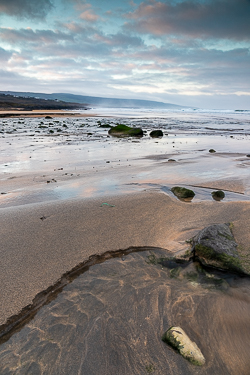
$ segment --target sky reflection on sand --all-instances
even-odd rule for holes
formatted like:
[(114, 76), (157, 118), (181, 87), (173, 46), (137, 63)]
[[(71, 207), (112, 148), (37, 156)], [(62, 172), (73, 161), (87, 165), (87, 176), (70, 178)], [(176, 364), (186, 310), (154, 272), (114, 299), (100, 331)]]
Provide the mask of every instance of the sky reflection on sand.
[[(0, 203), (1, 207), (30, 202), (73, 198), (78, 197), (91, 197), (129, 192), (140, 188), (140, 184), (145, 184), (157, 180), (160, 187), (176, 184), (192, 185), (214, 180), (237, 180), (243, 182), (244, 188), (243, 192), (248, 196), (250, 189), (249, 173), (250, 159), (246, 156), (250, 151), (249, 145), (250, 135), (250, 114), (172, 113), (168, 112), (164, 118), (155, 117), (150, 119), (141, 118), (55, 118), (51, 119), (35, 118), (18, 119), (12, 118), (0, 120), (0, 126), (2, 135), (1, 146), (2, 162), (0, 166), (1, 192)], [(146, 133), (142, 139), (108, 137), (108, 129), (100, 128), (97, 121), (113, 125), (118, 122), (141, 127)], [(151, 139), (148, 132), (157, 128), (163, 129), (164, 137), (160, 139)], [(210, 155), (209, 148), (215, 149), (216, 153)], [(170, 164), (169, 159), (175, 160)], [(135, 181), (139, 185), (132, 185)]]

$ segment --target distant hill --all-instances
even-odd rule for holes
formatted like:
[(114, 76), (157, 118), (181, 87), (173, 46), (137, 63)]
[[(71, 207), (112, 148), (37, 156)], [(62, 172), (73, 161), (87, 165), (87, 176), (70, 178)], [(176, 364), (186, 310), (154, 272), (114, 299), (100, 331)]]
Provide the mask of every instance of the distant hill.
[(31, 110), (68, 110), (83, 109), (87, 109), (85, 105), (81, 103), (68, 102), (52, 99), (51, 98), (47, 99), (40, 98), (27, 96), (23, 95), (15, 95), (8, 93), (0, 93), (0, 111), (20, 110), (21, 111), (26, 110), (30, 111)]
[(154, 108), (179, 109), (184, 107), (179, 105), (154, 101), (133, 99), (125, 99), (107, 98), (87, 96), (70, 94), (66, 93), (58, 93), (48, 94), (40, 93), (24, 92), (4, 91), (0, 91), (0, 93), (18, 96), (26, 97), (30, 97), (40, 99), (53, 100), (57, 100), (66, 102), (71, 103), (78, 103), (93, 107), (118, 108)]

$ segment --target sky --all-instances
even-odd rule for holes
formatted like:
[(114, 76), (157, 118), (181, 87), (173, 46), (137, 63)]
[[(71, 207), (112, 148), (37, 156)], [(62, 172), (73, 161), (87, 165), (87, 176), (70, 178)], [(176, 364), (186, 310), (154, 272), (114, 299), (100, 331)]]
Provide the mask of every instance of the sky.
[(76, 94), (105, 97), (143, 99), (210, 109), (250, 109), (250, 0), (122, 0), (0, 0), (0, 91), (25, 91), (49, 93), (64, 92)]

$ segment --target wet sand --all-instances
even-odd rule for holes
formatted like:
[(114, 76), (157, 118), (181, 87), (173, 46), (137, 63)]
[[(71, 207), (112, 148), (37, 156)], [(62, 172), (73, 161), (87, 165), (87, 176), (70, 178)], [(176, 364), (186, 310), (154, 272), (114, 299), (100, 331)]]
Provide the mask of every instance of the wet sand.
[[(82, 374), (124, 375), (131, 374), (196, 374), (249, 375), (250, 362), (248, 350), (250, 342), (250, 281), (233, 276), (221, 286), (215, 286), (197, 283), (187, 279), (179, 279), (171, 278), (169, 269), (159, 264), (151, 263), (152, 256), (159, 258), (166, 257), (167, 252), (159, 249), (152, 249), (146, 251), (108, 260), (104, 263), (93, 266), (63, 289), (56, 299), (40, 310), (34, 319), (8, 341), (0, 347), (0, 370), (2, 375), (17, 374), (49, 374), (53, 375)], [(206, 364), (202, 367), (196, 367), (183, 358), (166, 344), (162, 342), (161, 336), (172, 325), (182, 327), (201, 349), (206, 359)]]
[[(184, 126), (173, 131), (169, 126), (168, 135), (156, 141), (147, 136), (140, 140), (110, 139), (106, 130), (98, 128), (93, 118), (83, 124), (68, 120), (59, 124), (55, 118), (52, 125), (35, 118), (32, 122), (3, 120), (3, 150), (4, 162), (0, 167), (1, 192), (0, 201), (1, 274), (0, 319), (2, 326), (12, 317), (32, 302), (37, 294), (55, 284), (64, 274), (93, 255), (133, 247), (152, 247), (179, 254), (189, 248), (187, 241), (207, 224), (232, 222), (234, 235), (239, 245), (240, 256), (249, 271), (250, 244), (250, 188), (248, 148), (249, 133), (237, 134), (233, 140), (229, 134), (212, 136), (212, 131), (204, 137), (193, 129), (187, 134)], [(81, 303), (81, 288), (74, 289), (73, 283), (65, 287), (74, 290), (66, 302), (61, 293), (48, 307), (39, 323), (41, 309), (34, 321), (0, 347), (1, 374), (78, 374), (99, 374), (102, 367), (104, 374), (139, 374), (150, 373), (195, 374), (239, 374), (248, 375), (249, 363), (246, 351), (249, 335), (249, 320), (248, 281), (237, 282), (225, 295), (220, 291), (211, 291), (169, 278), (166, 270), (152, 268), (138, 255), (130, 256), (137, 262), (111, 260), (96, 266), (98, 276), (91, 271)], [(205, 369), (196, 369), (165, 346), (160, 339), (163, 329), (180, 324), (200, 345), (208, 360)], [(192, 203), (180, 202), (169, 190), (174, 183), (194, 188), (196, 195)], [(122, 269), (113, 285), (111, 274), (106, 285), (105, 267), (115, 268), (113, 261)], [(226, 189), (226, 198), (221, 202), (213, 201), (210, 189)], [(209, 154), (208, 150), (212, 145), (218, 149), (217, 154)], [(53, 134), (67, 124), (64, 135)], [(138, 327), (143, 327), (144, 340)], [(54, 306), (61, 311), (53, 314)], [(128, 278), (132, 288), (127, 289)], [(60, 332), (64, 332), (63, 338), (58, 337)], [(46, 338), (52, 332), (56, 334), (52, 337)], [(85, 280), (86, 273), (78, 280)], [(58, 371), (52, 366), (57, 363)], [(71, 307), (73, 317), (70, 321)]]
[[(250, 225), (250, 202), (203, 202), (192, 204), (181, 202), (162, 193), (149, 193), (145, 193), (101, 199), (87, 200), (83, 201), (77, 200), (29, 205), (1, 209), (0, 225), (1, 237), (1, 268), (0, 281), (2, 288), (0, 308), (1, 323), (5, 322), (8, 317), (17, 313), (32, 301), (36, 294), (52, 285), (60, 278), (62, 274), (94, 254), (99, 254), (111, 250), (125, 249), (131, 246), (150, 246), (164, 248), (174, 252), (185, 251), (189, 246), (185, 241), (189, 239), (205, 226), (214, 223), (233, 222), (236, 240), (244, 249), (244, 255), (249, 249), (249, 233), (247, 229)], [(104, 202), (115, 206), (102, 205)]]

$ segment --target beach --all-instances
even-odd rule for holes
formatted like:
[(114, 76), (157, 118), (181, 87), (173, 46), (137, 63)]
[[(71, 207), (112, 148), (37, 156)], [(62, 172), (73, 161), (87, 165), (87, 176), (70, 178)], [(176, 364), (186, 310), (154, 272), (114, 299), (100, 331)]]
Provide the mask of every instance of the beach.
[[(232, 277), (226, 290), (209, 289), (181, 280), (170, 279), (167, 268), (145, 262), (152, 252), (158, 257), (164, 254), (180, 255), (191, 249), (189, 240), (207, 225), (219, 223), (232, 223), (239, 254), (248, 272), (250, 252), (250, 195), (249, 158), (250, 116), (243, 113), (178, 113), (133, 115), (129, 117), (120, 117), (113, 114), (92, 116), (87, 113), (64, 117), (51, 115), (50, 119), (36, 117), (1, 118), (1, 153), (3, 157), (0, 168), (1, 295), (0, 322), (2, 329), (8, 330), (8, 320), (12, 322), (23, 316), (22, 309), (27, 313), (26, 323), (0, 346), (1, 370), (3, 374), (28, 374), (30, 370), (40, 374), (98, 374), (102, 368), (102, 374), (140, 374), (147, 373), (162, 374), (164, 370), (174, 374), (248, 374), (250, 366), (247, 350), (249, 339), (250, 286), (248, 277)], [(206, 365), (202, 368), (194, 367), (162, 342), (161, 335), (170, 325), (181, 325), (199, 344), (205, 353)], [(141, 138), (117, 138), (109, 136), (107, 128), (100, 125), (122, 123), (142, 127), (145, 135)], [(191, 203), (178, 200), (170, 190), (177, 185), (189, 187), (196, 193)], [(79, 265), (93, 259), (73, 282), (62, 276)], [(225, 198), (220, 202), (213, 200), (211, 192), (215, 190), (224, 190)], [(164, 134), (163, 138), (150, 138), (149, 131), (162, 128)], [(39, 306), (37, 316), (32, 316), (32, 304), (36, 296)], [(52, 299), (51, 292), (58, 283), (65, 286)], [(50, 296), (44, 307), (41, 292), (49, 290)], [(62, 353), (70, 348), (71, 355), (66, 356)], [(62, 338), (59, 334), (60, 328), (65, 333)], [(99, 359), (93, 366), (93, 357)], [(33, 320), (28, 319), (29, 311)]]

